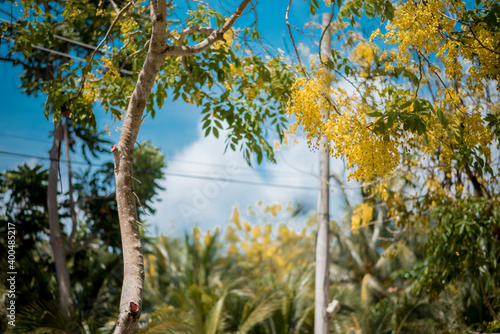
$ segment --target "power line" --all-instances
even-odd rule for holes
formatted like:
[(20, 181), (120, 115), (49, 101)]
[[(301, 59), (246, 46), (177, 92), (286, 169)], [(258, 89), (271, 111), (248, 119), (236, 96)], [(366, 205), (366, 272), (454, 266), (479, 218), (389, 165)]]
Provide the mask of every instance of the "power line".
[[(32, 47), (43, 51), (59, 55), (68, 58), (77, 60), (81, 62), (85, 62), (86, 60), (80, 57), (72, 55), (62, 52), (44, 47), (39, 45), (31, 44)], [(93, 50), (96, 50), (96, 48), (88, 44), (73, 40), (57, 35), (53, 35), (55, 38), (75, 44), (89, 48)], [(120, 72), (129, 75), (133, 74), (133, 72), (121, 68)], [(11, 21), (1, 18), (0, 17), (0, 21), (9, 22)], [(1, 36), (8, 40), (12, 40), (12, 38)], [(110, 53), (105, 51), (97, 50), (102, 53)], [(18, 25), (15, 21), (10, 23)]]
[[(177, 162), (181, 163), (199, 165), (216, 167), (223, 168), (227, 168), (228, 166), (227, 165), (211, 163), (195, 161), (173, 158), (167, 158), (167, 161)], [(303, 174), (295, 172), (283, 171), (279, 171), (277, 170), (275, 171), (267, 169), (257, 170), (259, 169), (253, 169), (249, 168), (249, 170), (253, 170), (258, 173), (271, 174), (278, 174), (282, 175), (285, 174), (299, 176), (303, 175)]]
[[(211, 180), (250, 185), (271, 187), (280, 188), (294, 189), (305, 190), (312, 190), (316, 191), (317, 187), (297, 186), (257, 182), (241, 180), (229, 179), (199, 175), (176, 173), (166, 171), (165, 175), (195, 179)], [(51, 158), (19, 153), (4, 151), (0, 151), (0, 154), (38, 159), (43, 160), (47, 160), (51, 161)], [(77, 164), (89, 166), (100, 167), (100, 165), (83, 163), (85, 162), (72, 161), (73, 164)], [(67, 160), (60, 159), (59, 162), (67, 162)]]
[(177, 173), (172, 173), (167, 171), (165, 174), (168, 175), (181, 177), (198, 179), (211, 180), (221, 181), (233, 183), (247, 184), (248, 185), (264, 186), (280, 188), (296, 189), (303, 190), (312, 190), (317, 191), (317, 187), (297, 186), (277, 184), (270, 184), (266, 183), (256, 182), (241, 180), (226, 179), (222, 178), (213, 177), (197, 175), (192, 175)]
[[(298, 176), (307, 175), (311, 176), (316, 177), (316, 176), (309, 173), (303, 172), (299, 170), (299, 172), (281, 171), (275, 170), (275, 171), (267, 169), (260, 169), (262, 170), (248, 168), (250, 172), (252, 170), (258, 173), (272, 175), (291, 175)], [(201, 166), (207, 166), (216, 167), (224, 169), (228, 167), (227, 165), (221, 164), (212, 163), (196, 161), (166, 157), (168, 162), (177, 162), (183, 164), (189, 164)], [(4, 133), (0, 133), (0, 137), (8, 137), (39, 142), (49, 143), (49, 141), (39, 139), (31, 137), (26, 137), (8, 134)], [(293, 167), (289, 163), (285, 161), (288, 166)]]
[[(11, 152), (4, 151), (0, 151), (0, 154), (15, 156), (31, 158), (43, 160), (53, 161), (51, 160), (62, 162), (68, 162), (68, 160), (64, 159), (52, 159), (48, 157), (44, 157), (40, 156), (26, 154)], [(86, 162), (71, 161), (72, 164), (76, 164), (83, 165), (87, 166), (100, 167), (100, 165), (92, 164), (84, 163)]]
[(0, 133), (0, 137), (4, 137), (18, 139), (27, 140), (31, 141), (36, 142), (53, 143), (51, 141), (39, 139), (34, 138), (30, 137), (19, 136), (15, 135), (5, 134)]

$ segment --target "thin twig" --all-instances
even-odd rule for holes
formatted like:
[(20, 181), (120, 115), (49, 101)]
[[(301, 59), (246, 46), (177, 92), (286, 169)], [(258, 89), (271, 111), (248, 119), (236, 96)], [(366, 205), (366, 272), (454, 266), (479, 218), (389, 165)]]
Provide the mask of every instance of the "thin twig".
[(149, 44), (150, 40), (147, 40), (147, 41), (142, 48), (136, 51), (130, 55), (126, 57), (122, 64), (118, 70), (118, 71), (122, 71), (127, 62), (132, 58), (137, 55), (141, 53), (146, 49)]
[(488, 309), (491, 314), (496, 320), (500, 322), (500, 318), (494, 311), (487, 297), (482, 280), (481, 276), (479, 274), (478, 279), (480, 284), (481, 292), (483, 296), (483, 298), (486, 304)]
[(292, 41), (299, 64), (301, 69), (303, 73), (306, 78), (310, 79), (302, 63), (296, 44), (292, 34), (290, 22), (289, 24), (289, 13), (291, 6), (291, 4), (292, 0), (289, 0), (288, 6), (286, 12), (286, 17), (285, 15), (286, 21), (286, 22), (290, 37)]
[[(113, 29), (123, 14), (129, 9), (135, 5), (136, 0), (132, 0), (120, 10), (111, 24), (102, 40), (94, 50), (91, 54), (88, 61), (86, 66), (92, 66), (92, 62), (96, 54), (106, 41), (110, 35)], [(81, 78), (80, 86), (77, 92), (71, 101), (71, 104), (74, 103), (83, 90), (86, 79), (85, 75), (82, 75), (82, 80)]]
[(111, 3), (114, 9), (117, 14), (119, 13), (119, 9), (115, 2), (112, 0), (110, 0)]

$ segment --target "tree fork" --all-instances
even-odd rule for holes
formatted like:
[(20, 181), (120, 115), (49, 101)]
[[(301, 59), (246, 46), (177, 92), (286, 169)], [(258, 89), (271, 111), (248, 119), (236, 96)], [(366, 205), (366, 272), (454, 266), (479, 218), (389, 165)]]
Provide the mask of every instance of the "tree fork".
[(166, 42), (166, 13), (167, 5), (165, 0), (150, 0), (150, 13), (153, 26), (148, 52), (127, 108), (118, 145), (112, 147), (115, 163), (114, 167), (115, 171), (116, 195), (121, 234), (124, 269), (124, 276), (120, 304), (120, 309), (114, 333), (133, 333), (138, 323), (142, 308), (142, 297), (144, 281), (144, 264), (135, 196), (133, 186), (133, 152), (142, 121), (143, 114), (157, 75), (165, 58), (171, 55), (186, 55), (199, 53), (205, 50), (222, 37), (225, 32), (229, 30), (248, 4), (252, 0), (243, 0), (233, 14), (226, 21), (221, 28), (214, 30), (204, 41), (192, 46), (169, 46)]

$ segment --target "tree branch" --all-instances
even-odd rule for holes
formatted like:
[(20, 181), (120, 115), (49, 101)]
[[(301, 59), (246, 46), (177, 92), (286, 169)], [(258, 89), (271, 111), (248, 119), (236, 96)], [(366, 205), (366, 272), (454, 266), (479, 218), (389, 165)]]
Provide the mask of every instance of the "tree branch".
[(223, 40), (223, 36), (233, 25), (236, 21), (242, 14), (247, 5), (252, 1), (250, 0), (243, 0), (235, 11), (226, 21), (220, 28), (215, 30), (205, 39), (201, 42), (195, 45), (191, 46), (179, 45), (180, 46), (172, 45), (167, 46), (163, 53), (164, 57), (174, 55), (181, 56), (185, 56), (194, 55), (204, 51), (217, 41), (219, 40)]
[(207, 27), (193, 26), (195, 27), (190, 27), (186, 28), (182, 31), (180, 36), (177, 40), (181, 45), (185, 45), (184, 40), (188, 34), (197, 33), (195, 32), (200, 33), (205, 35), (209, 35), (213, 33), (217, 30), (216, 29)]
[[(123, 14), (135, 5), (136, 0), (132, 0), (126, 5), (117, 13), (116, 17), (111, 24), (102, 40), (90, 55), (89, 60), (86, 65), (87, 66), (91, 65), (95, 55), (103, 45), (110, 35), (113, 29)], [(73, 98), (71, 102), (72, 104), (76, 100), (83, 90), (86, 79), (85, 75), (82, 75), (82, 79), (80, 83), (80, 86), (76, 94)]]
[(482, 295), (485, 302), (489, 311), (493, 317), (495, 319), (500, 322), (500, 318), (494, 311), (488, 299), (486, 294), (481, 276), (479, 275), (478, 277), (480, 285)]
[(148, 40), (142, 48), (136, 51), (130, 55), (126, 57), (126, 58), (123, 62), (118, 71), (122, 71), (127, 62), (132, 58), (137, 55), (141, 53), (146, 49), (149, 44), (150, 40)]

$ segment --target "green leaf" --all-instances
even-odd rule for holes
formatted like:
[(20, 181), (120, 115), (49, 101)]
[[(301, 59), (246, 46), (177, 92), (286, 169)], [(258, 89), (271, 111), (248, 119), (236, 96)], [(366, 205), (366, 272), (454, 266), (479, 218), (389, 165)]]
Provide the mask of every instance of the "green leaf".
[(448, 120), (447, 119), (444, 115), (442, 111), (443, 110), (438, 109), (437, 111), (436, 109), (436, 114), (439, 121), (443, 127), (447, 128), (448, 124)]
[(371, 117), (380, 117), (384, 115), (382, 112), (378, 111), (374, 111), (374, 112), (367, 113), (368, 116)]
[(415, 100), (413, 99), (411, 99), (400, 106), (400, 109), (403, 110), (410, 106)]
[(314, 16), (316, 14), (316, 10), (314, 6), (313, 7), (312, 3), (310, 3), (309, 6), (310, 13)]
[(392, 21), (394, 17), (394, 12), (395, 10), (392, 4), (389, 0), (387, 0), (385, 3), (384, 16), (390, 21)]
[(217, 128), (215, 127), (213, 127), (213, 133), (216, 138), (220, 137), (219, 136), (219, 132)]
[(388, 114), (387, 123), (388, 128), (392, 128), (394, 121), (396, 118), (396, 113), (392, 112), (391, 112)]

